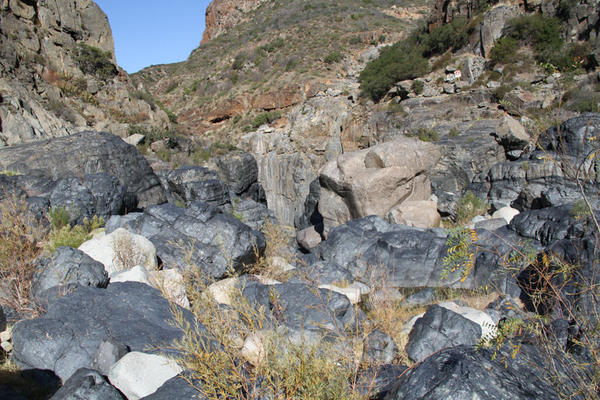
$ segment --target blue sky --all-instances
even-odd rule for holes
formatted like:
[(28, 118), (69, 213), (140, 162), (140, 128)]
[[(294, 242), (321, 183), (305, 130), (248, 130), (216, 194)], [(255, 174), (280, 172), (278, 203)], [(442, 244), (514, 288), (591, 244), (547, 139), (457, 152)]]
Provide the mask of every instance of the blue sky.
[(197, 48), (201, 40), (205, 21), (205, 10), (211, 0), (173, 0), (169, 1), (149, 0), (96, 0), (96, 2), (107, 15), (111, 26), (114, 39), (116, 56), (118, 64), (128, 72), (132, 73), (150, 65), (170, 63), (186, 60), (193, 49)]

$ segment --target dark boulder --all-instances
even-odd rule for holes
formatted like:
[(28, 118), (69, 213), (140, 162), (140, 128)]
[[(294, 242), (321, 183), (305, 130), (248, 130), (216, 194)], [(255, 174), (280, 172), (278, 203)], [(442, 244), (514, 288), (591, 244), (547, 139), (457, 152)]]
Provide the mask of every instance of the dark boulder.
[[(171, 204), (148, 207), (143, 213), (136, 214), (134, 218), (124, 217), (113, 217), (109, 223), (111, 229), (122, 227), (148, 238), (156, 247), (157, 255), (166, 266), (186, 269), (191, 265), (201, 269), (210, 278), (221, 279), (230, 268), (240, 271), (246, 266), (254, 262), (257, 254), (261, 255), (265, 247), (264, 235), (252, 229), (231, 215), (222, 213), (215, 207), (203, 202), (194, 202), (184, 209)], [(186, 255), (190, 255), (190, 262), (186, 262)]]
[(273, 211), (269, 210), (266, 205), (262, 204), (250, 199), (244, 199), (238, 200), (235, 198), (232, 204), (232, 215), (256, 231), (261, 231), (265, 223), (269, 222), (273, 224), (277, 224), (277, 219)]
[(561, 124), (559, 127), (552, 127), (539, 139), (544, 149), (558, 154), (570, 156), (582, 159), (597, 149), (597, 138), (600, 132), (600, 113), (585, 113), (583, 115), (569, 119)]
[(405, 399), (422, 400), (457, 399), (505, 400), (524, 399), (558, 399), (556, 392), (544, 375), (544, 364), (535, 355), (536, 350), (527, 346), (522, 346), (516, 358), (512, 358), (510, 352), (501, 352), (493, 359), (491, 351), (470, 346), (460, 346), (439, 351), (409, 370), (400, 377), (384, 400), (401, 400)]
[(157, 177), (144, 157), (135, 147), (127, 144), (120, 138), (109, 133), (88, 131), (69, 136), (17, 145), (6, 148), (0, 149), (0, 169), (11, 170), (27, 175), (34, 173), (45, 176), (52, 180), (58, 180), (75, 176), (82, 179), (88, 174), (105, 172), (117, 178), (122, 186), (126, 188), (126, 203), (134, 206), (145, 207), (152, 204), (159, 204), (166, 201), (166, 196)]
[(172, 171), (167, 174), (165, 178), (168, 188), (175, 200), (178, 200), (185, 204), (188, 204), (197, 201), (203, 201), (216, 206), (221, 206), (229, 203), (230, 199), (229, 194), (229, 189), (226, 184), (219, 179), (217, 173), (206, 168), (198, 166), (185, 166)]
[(75, 285), (97, 287), (105, 287), (108, 283), (108, 276), (103, 265), (79, 250), (69, 247), (59, 247), (52, 255), (38, 259), (31, 291), (32, 296), (39, 299), (46, 290), (58, 286), (65, 286)]
[(85, 174), (83, 183), (89, 190), (94, 197), (95, 201), (94, 207), (96, 216), (106, 219), (112, 215), (119, 215), (124, 211), (125, 205), (125, 188), (119, 183), (118, 179), (113, 176), (106, 173)]
[(119, 391), (108, 383), (104, 377), (97, 371), (86, 368), (81, 368), (76, 371), (50, 399), (51, 400), (123, 400), (124, 398)]
[(59, 180), (50, 196), (50, 201), (52, 209), (63, 209), (69, 214), (69, 222), (72, 224), (82, 224), (84, 220), (92, 218), (95, 214), (95, 199), (89, 189), (83, 185), (79, 179), (75, 178), (67, 178)]
[(258, 166), (256, 160), (252, 154), (245, 152), (231, 152), (216, 159), (216, 163), (220, 177), (229, 187), (234, 195), (244, 198), (250, 198), (258, 202), (256, 185), (258, 178)]
[(419, 361), (444, 348), (462, 345), (473, 345), (477, 344), (481, 337), (482, 331), (481, 327), (476, 323), (456, 313), (438, 305), (433, 305), (428, 308), (423, 317), (416, 321), (413, 328), (410, 333), (406, 351), (409, 357), (415, 361)]
[(363, 361), (373, 365), (380, 365), (392, 363), (398, 354), (398, 349), (395, 343), (391, 337), (383, 332), (376, 329), (368, 335), (364, 342), (363, 351)]
[[(45, 314), (40, 318), (20, 321), (14, 326), (12, 336), (14, 348), (13, 359), (22, 368), (27, 369), (34, 368), (52, 371), (64, 381), (70, 377), (80, 368), (90, 368), (93, 364), (95, 355), (101, 343), (111, 339), (123, 344), (133, 351), (154, 351), (170, 344), (182, 336), (182, 332), (169, 323), (173, 318), (170, 305), (157, 290), (140, 283), (112, 283), (105, 289), (86, 287), (79, 287), (72, 293), (60, 298), (51, 304)], [(185, 318), (191, 321), (192, 315), (186, 310), (181, 310)]]
[(402, 365), (388, 364), (380, 365), (359, 371), (357, 382), (357, 390), (368, 399), (380, 400), (384, 398), (387, 393), (391, 390), (397, 381), (408, 368), (408, 367)]
[(539, 241), (542, 245), (547, 246), (554, 242), (565, 238), (578, 237), (583, 236), (583, 223), (576, 220), (571, 213), (572, 205), (545, 208), (538, 210), (534, 210), (523, 212), (514, 217), (509, 225), (510, 229), (522, 237)]

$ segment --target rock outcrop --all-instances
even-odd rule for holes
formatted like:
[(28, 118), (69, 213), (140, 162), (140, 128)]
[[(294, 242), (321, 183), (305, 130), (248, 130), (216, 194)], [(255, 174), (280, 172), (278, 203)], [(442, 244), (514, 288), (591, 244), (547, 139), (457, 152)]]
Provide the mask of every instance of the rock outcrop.
[(244, 20), (246, 13), (257, 8), (267, 0), (213, 0), (208, 6), (206, 10), (205, 27), (201, 44), (206, 42), (216, 37)]
[(127, 74), (116, 66), (113, 38), (107, 17), (97, 4), (90, 0), (76, 1), (31, 1), (13, 0), (0, 3), (1, 12), (0, 29), (0, 147), (44, 138), (63, 136), (91, 128), (98, 130), (107, 129), (124, 136), (129, 124), (142, 124), (165, 127), (169, 122), (166, 113), (145, 101), (136, 92)]
[(368, 149), (343, 154), (334, 161), (327, 163), (320, 172), (321, 196), (319, 203), (319, 211), (323, 218), (326, 232), (331, 228), (353, 219), (374, 215), (384, 216), (394, 207), (408, 200), (428, 200), (431, 193), (429, 174), (439, 159), (441, 154), (435, 145), (408, 138), (400, 138), (394, 141), (374, 146)]

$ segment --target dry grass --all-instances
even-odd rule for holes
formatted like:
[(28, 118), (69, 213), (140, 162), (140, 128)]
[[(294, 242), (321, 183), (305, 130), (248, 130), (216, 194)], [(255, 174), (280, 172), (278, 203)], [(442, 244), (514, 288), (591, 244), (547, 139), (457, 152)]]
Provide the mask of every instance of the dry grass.
[(0, 305), (9, 307), (22, 314), (35, 314), (36, 308), (30, 299), (29, 294), (31, 288), (33, 275), (36, 267), (34, 261), (41, 253), (43, 248), (43, 243), (47, 238), (48, 230), (32, 217), (28, 210), (25, 201), (14, 196), (9, 196), (0, 202), (0, 280), (1, 284), (0, 293)]
[(290, 253), (288, 244), (290, 237), (290, 231), (283, 226), (267, 221), (263, 226), (262, 232), (265, 236), (266, 246), (263, 256), (260, 256), (257, 248), (255, 248), (255, 259), (257, 260), (253, 265), (249, 266), (248, 271), (253, 274), (260, 275), (271, 279), (286, 280), (286, 272), (281, 270), (281, 263), (289, 263), (295, 261), (294, 256)]

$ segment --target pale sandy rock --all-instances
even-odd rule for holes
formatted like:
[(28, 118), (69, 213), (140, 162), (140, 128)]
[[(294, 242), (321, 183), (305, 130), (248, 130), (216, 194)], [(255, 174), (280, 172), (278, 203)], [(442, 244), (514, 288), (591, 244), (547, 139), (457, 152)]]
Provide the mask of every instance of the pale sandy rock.
[(146, 284), (151, 286), (150, 280), (150, 276), (147, 270), (143, 267), (138, 265), (130, 269), (125, 271), (117, 272), (111, 275), (110, 280), (111, 283), (120, 282), (138, 282)]
[(320, 171), (321, 197), (319, 204), (319, 211), (323, 217), (326, 232), (332, 227), (342, 224), (351, 219), (374, 215), (384, 216), (394, 207), (408, 200), (428, 200), (431, 193), (431, 187), (428, 175), (441, 156), (439, 149), (434, 144), (422, 142), (411, 138), (401, 138), (393, 141), (377, 145), (367, 149), (344, 154), (327, 163)]
[(132, 233), (123, 228), (119, 228), (110, 234), (94, 238), (86, 241), (78, 248), (95, 260), (101, 262), (109, 275), (140, 265), (149, 271), (158, 269), (156, 254), (156, 250), (153, 244), (143, 236)]
[(449, 301), (437, 304), (464, 317), (480, 325), (482, 330), (482, 339), (491, 339), (497, 335), (497, 330), (496, 325), (490, 316), (483, 311), (475, 309), (470, 307), (460, 306), (453, 302)]
[(185, 308), (189, 308), (190, 304), (187, 296), (184, 278), (182, 274), (176, 269), (165, 269), (163, 270), (150, 272), (150, 281), (153, 286), (160, 290), (167, 299)]
[(136, 352), (129, 352), (116, 363), (111, 368), (108, 376), (110, 383), (121, 391), (126, 396), (128, 400), (136, 400), (149, 395), (153, 393), (168, 380), (178, 375), (182, 370), (175, 361), (159, 355)]
[(360, 287), (349, 286), (343, 287), (337, 286), (333, 284), (324, 284), (319, 286), (320, 289), (325, 289), (345, 295), (350, 301), (353, 304), (357, 304), (361, 302), (361, 295), (362, 293)]
[(391, 223), (424, 228), (441, 227), (441, 217), (437, 209), (437, 203), (430, 200), (412, 200), (410, 201), (406, 201), (394, 207), (386, 214), (385, 219)]
[(134, 146), (135, 146), (141, 143), (145, 140), (145, 135), (139, 134), (134, 134), (124, 138), (124, 140), (125, 142)]
[(316, 231), (314, 226), (310, 226), (310, 227), (297, 231), (296, 239), (299, 245), (306, 250), (309, 250), (314, 247), (318, 245), (322, 240), (320, 234)]
[(232, 299), (231, 297), (235, 292), (240, 279), (233, 277), (231, 278), (226, 278), (213, 283), (208, 287), (208, 291), (215, 301), (220, 304), (231, 305), (232, 303)]
[(520, 213), (519, 211), (513, 208), (509, 207), (502, 207), (496, 211), (492, 214), (492, 218), (503, 218), (506, 222), (507, 224), (510, 223), (513, 218)]

